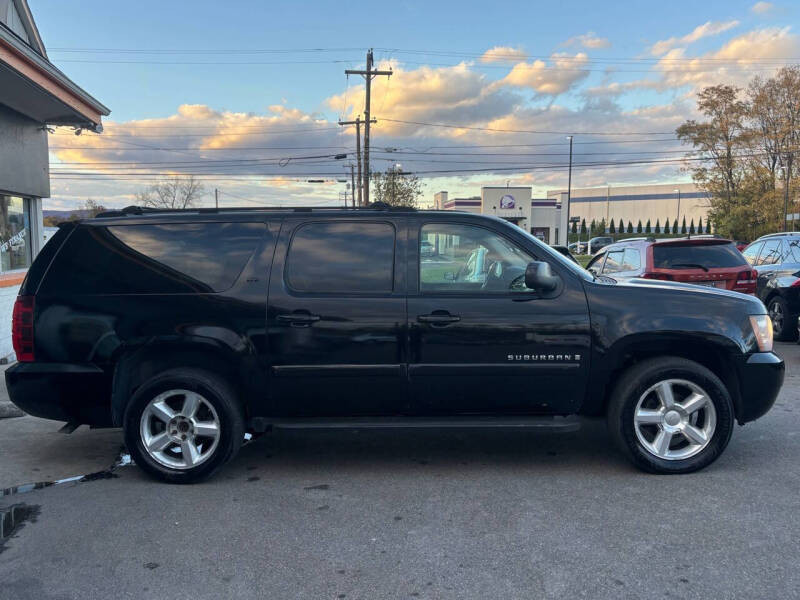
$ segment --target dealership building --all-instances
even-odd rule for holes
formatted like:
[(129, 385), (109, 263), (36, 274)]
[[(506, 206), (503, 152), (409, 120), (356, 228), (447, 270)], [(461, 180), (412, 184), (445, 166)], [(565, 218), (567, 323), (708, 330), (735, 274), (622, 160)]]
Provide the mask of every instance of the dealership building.
[[(603, 219), (607, 225), (612, 219), (617, 226), (621, 219), (626, 226), (630, 221), (635, 228), (640, 220), (644, 226), (649, 220), (654, 228), (657, 221), (663, 226), (668, 219), (671, 225), (677, 218), (679, 226), (685, 219), (688, 226), (692, 221), (698, 225), (700, 218), (704, 224), (708, 222), (708, 213), (710, 208), (709, 197), (693, 184), (682, 183), (639, 186), (608, 186), (571, 190), (570, 215), (585, 219), (587, 226), (593, 221), (600, 223)], [(568, 190), (547, 191), (547, 199), (558, 202), (566, 202)]]
[(50, 62), (26, 0), (0, 0), (0, 360), (12, 359), (11, 318), (13, 303), (26, 272), (45, 240), (42, 213), (42, 198), (50, 197), (48, 131), (51, 126), (70, 126), (77, 132), (84, 130), (100, 132), (102, 117), (109, 114), (109, 110), (77, 85)]
[(480, 196), (461, 198), (450, 198), (447, 191), (435, 193), (433, 208), (439, 210), (457, 210), (498, 216), (515, 224), (549, 244), (564, 244), (562, 232), (567, 228), (568, 217), (585, 220), (588, 227), (593, 220), (599, 224), (603, 219), (608, 226), (612, 219), (617, 227), (621, 219), (626, 227), (630, 221), (635, 228), (640, 220), (644, 226), (650, 220), (652, 228), (658, 223), (663, 227), (667, 221), (671, 224), (676, 220), (682, 225), (684, 217), (688, 226), (693, 220), (695, 225), (708, 222), (709, 197), (693, 184), (682, 183), (639, 186), (607, 186), (596, 188), (573, 189), (570, 198), (566, 190), (547, 191), (546, 198), (532, 198), (532, 187), (482, 187)]
[(481, 188), (481, 195), (467, 198), (449, 198), (446, 191), (435, 193), (433, 208), (437, 210), (456, 210), (482, 214), (490, 214), (504, 219), (526, 230), (547, 243), (558, 245), (561, 233), (565, 230), (567, 221), (566, 210), (562, 211), (562, 206), (566, 206), (566, 199), (533, 199), (531, 187), (487, 186)]

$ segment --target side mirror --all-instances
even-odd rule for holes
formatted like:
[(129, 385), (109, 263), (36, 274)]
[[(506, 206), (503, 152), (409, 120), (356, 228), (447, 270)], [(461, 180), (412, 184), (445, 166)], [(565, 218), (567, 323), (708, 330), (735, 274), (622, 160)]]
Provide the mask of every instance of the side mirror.
[(550, 265), (546, 262), (536, 261), (528, 264), (525, 273), (525, 286), (541, 293), (549, 293), (555, 291), (558, 287), (559, 281), (559, 277), (553, 274)]

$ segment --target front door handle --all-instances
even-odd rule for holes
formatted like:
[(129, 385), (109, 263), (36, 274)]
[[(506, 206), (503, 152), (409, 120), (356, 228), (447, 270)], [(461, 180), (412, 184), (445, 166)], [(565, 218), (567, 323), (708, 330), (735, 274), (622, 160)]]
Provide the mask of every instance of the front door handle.
[(452, 315), (445, 311), (436, 311), (427, 315), (420, 315), (416, 318), (419, 322), (432, 324), (434, 326), (441, 326), (460, 321), (461, 317), (457, 315)]
[(320, 316), (304, 312), (297, 312), (297, 313), (278, 315), (276, 318), (278, 322), (287, 323), (294, 327), (306, 327), (311, 325), (311, 324), (320, 320)]

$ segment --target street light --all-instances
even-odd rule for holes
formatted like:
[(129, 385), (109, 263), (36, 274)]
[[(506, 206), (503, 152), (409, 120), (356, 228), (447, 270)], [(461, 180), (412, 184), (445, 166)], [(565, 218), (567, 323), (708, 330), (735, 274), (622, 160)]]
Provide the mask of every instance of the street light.
[(788, 179), (788, 173), (786, 167), (782, 165), (781, 169), (783, 173), (784, 177), (784, 211), (783, 230), (784, 232), (788, 231), (787, 223), (788, 219), (788, 194), (789, 190)]
[(567, 209), (566, 214), (567, 231), (565, 238), (568, 246), (569, 240), (569, 225), (571, 202), (571, 174), (572, 168), (573, 146), (573, 135), (565, 136), (569, 141), (569, 158), (568, 181)]

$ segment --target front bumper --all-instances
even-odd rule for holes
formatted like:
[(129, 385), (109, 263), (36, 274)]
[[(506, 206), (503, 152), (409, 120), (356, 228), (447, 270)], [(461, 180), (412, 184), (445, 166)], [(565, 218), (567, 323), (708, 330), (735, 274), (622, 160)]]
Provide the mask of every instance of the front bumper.
[(98, 367), (91, 365), (52, 363), (20, 362), (7, 369), (5, 373), (6, 385), (10, 399), (14, 404), (27, 413), (37, 417), (101, 427), (112, 426), (110, 406), (111, 388), (111, 376)]
[(740, 405), (737, 411), (737, 421), (741, 424), (757, 419), (767, 413), (773, 405), (778, 395), (784, 379), (785, 369), (784, 361), (772, 352), (760, 352), (749, 355), (739, 368), (740, 396)]

